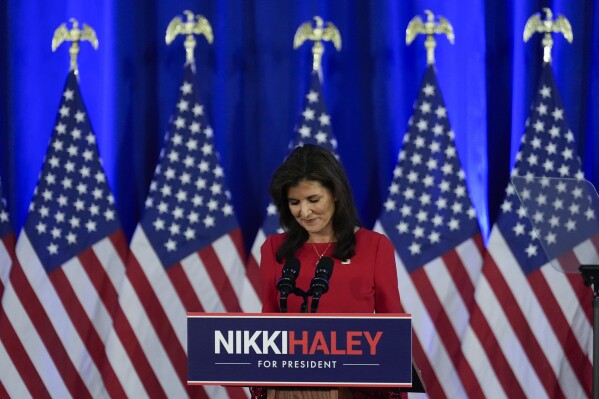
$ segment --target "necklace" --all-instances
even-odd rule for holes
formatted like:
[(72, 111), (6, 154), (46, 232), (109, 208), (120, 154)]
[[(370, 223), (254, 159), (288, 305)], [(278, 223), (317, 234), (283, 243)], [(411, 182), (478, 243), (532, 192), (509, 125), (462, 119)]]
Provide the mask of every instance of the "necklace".
[(330, 246), (331, 246), (332, 242), (329, 242), (329, 243), (325, 249), (322, 254), (319, 253), (314, 243), (311, 242), (312, 245), (316, 253), (317, 253), (318, 259), (317, 264), (318, 262), (326, 253)]

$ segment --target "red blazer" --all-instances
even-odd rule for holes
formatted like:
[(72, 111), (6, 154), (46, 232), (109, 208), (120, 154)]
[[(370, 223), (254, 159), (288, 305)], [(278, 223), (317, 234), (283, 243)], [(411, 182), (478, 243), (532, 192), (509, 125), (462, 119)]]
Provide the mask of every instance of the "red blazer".
[[(392, 243), (386, 236), (360, 227), (356, 234), (355, 256), (351, 258), (347, 264), (343, 264), (341, 260), (333, 258), (334, 262), (333, 272), (329, 281), (329, 291), (321, 296), (318, 313), (402, 313), (399, 295), (394, 250)], [(284, 240), (286, 233), (269, 236), (261, 247), (261, 256), (260, 271), (262, 287), (262, 312), (279, 312), (279, 295), (276, 285), (282, 273), (283, 264), (276, 262), (275, 252)], [(315, 268), (320, 256), (326, 250), (326, 256), (332, 256), (335, 243), (317, 243), (315, 249), (311, 243), (306, 243), (295, 253), (302, 266), (295, 285), (306, 292), (310, 287), (310, 283), (315, 274)], [(288, 312), (299, 312), (302, 301), (300, 297), (291, 294), (288, 298)]]

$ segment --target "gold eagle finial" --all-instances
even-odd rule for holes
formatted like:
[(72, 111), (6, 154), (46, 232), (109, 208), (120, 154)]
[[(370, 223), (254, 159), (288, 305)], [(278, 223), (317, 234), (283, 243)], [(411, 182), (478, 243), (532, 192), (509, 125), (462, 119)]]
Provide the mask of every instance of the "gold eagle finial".
[(68, 30), (66, 23), (61, 24), (55, 31), (52, 40), (51, 46), (53, 53), (64, 41), (71, 41), (72, 43), (69, 50), (70, 56), (70, 70), (78, 74), (78, 67), (77, 58), (80, 50), (79, 41), (86, 41), (90, 42), (94, 49), (98, 49), (98, 40), (95, 31), (88, 25), (84, 23), (83, 25), (83, 29), (79, 29), (79, 22), (74, 18), (70, 18), (69, 21), (72, 25), (72, 29)]
[(434, 50), (436, 46), (435, 34), (445, 34), (452, 45), (455, 39), (453, 28), (449, 21), (442, 16), (438, 16), (438, 22), (435, 22), (435, 16), (433, 12), (429, 10), (424, 11), (427, 15), (427, 21), (423, 22), (420, 16), (415, 16), (409, 23), (406, 29), (406, 44), (410, 45), (414, 40), (418, 34), (425, 34), (427, 37), (425, 43), (425, 47), (427, 50), (427, 65), (433, 65), (435, 61)]
[(553, 45), (553, 41), (551, 33), (562, 33), (567, 41), (570, 43), (573, 41), (573, 35), (571, 26), (568, 20), (564, 16), (559, 14), (555, 20), (552, 19), (553, 14), (550, 8), (543, 8), (545, 15), (545, 19), (541, 19), (540, 13), (533, 14), (526, 22), (523, 34), (524, 43), (525, 41), (526, 43), (535, 32), (544, 33), (542, 43), (544, 51), (543, 54), (543, 58), (544, 62), (549, 63), (551, 62), (551, 49)]
[(196, 43), (197, 45), (194, 35), (201, 35), (205, 36), (208, 43), (212, 44), (214, 39), (213, 36), (213, 32), (209, 21), (201, 15), (195, 16), (190, 10), (186, 10), (183, 12), (187, 18), (185, 22), (178, 16), (172, 19), (167, 28), (165, 39), (167, 45), (171, 44), (178, 34), (187, 35), (184, 44), (186, 51), (186, 64), (194, 64), (194, 56), (193, 54)]
[(311, 21), (308, 21), (302, 24), (297, 30), (294, 37), (294, 43), (293, 48), (296, 49), (300, 46), (307, 40), (315, 41), (312, 48), (313, 58), (313, 69), (318, 70), (321, 64), (322, 56), (324, 52), (324, 47), (321, 41), (331, 41), (336, 49), (340, 51), (342, 46), (340, 33), (337, 27), (331, 22), (327, 22), (325, 29), (324, 23), (322, 18), (318, 16), (313, 17), (317, 26), (313, 27)]

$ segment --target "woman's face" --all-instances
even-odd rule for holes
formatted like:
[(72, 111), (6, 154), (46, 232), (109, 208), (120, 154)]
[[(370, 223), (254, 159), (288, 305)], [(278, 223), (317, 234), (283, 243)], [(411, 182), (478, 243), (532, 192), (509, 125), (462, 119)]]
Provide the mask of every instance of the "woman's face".
[(287, 195), (289, 208), (291, 213), (302, 227), (308, 231), (310, 241), (315, 242), (330, 242), (334, 240), (334, 233), (332, 225), (332, 218), (335, 211), (335, 200), (331, 191), (319, 182), (307, 180), (302, 180), (296, 185), (289, 188)]

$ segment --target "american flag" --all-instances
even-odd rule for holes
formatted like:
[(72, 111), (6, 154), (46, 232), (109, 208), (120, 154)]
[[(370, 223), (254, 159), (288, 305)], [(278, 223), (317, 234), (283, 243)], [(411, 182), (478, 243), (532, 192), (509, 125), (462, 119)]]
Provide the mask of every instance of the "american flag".
[[(337, 148), (337, 142), (332, 132), (331, 122), (323, 95), (321, 81), (319, 72), (313, 70), (311, 74), (310, 86), (305, 96), (301, 114), (297, 125), (295, 129), (295, 136), (290, 145), (290, 149), (305, 144), (313, 144), (321, 146), (335, 153)], [(267, 207), (267, 213), (264, 221), (255, 238), (248, 261), (248, 268), (257, 269), (260, 263), (260, 248), (267, 236), (274, 234), (281, 231), (279, 224), (279, 216), (275, 205), (271, 201)]]
[(468, 324), (470, 304), (474, 294), (474, 284), (479, 274), (482, 261), (483, 244), (476, 215), (470, 199), (446, 110), (433, 67), (429, 65), (425, 74), (398, 160), (386, 202), (375, 229), (387, 235), (395, 245), (400, 297), (403, 308), (413, 315), (413, 354), (416, 365), (421, 369), (423, 381), (430, 396), (435, 398), (475, 396), (481, 388), (466, 391), (461, 380), (474, 374), (466, 364), (463, 373), (458, 373), (458, 367), (463, 361), (460, 349), (461, 339)]
[[(15, 235), (10, 222), (9, 215), (6, 207), (6, 203), (2, 194), (1, 183), (0, 185), (0, 198), (3, 198), (0, 202), (0, 300), (8, 281), (10, 269), (13, 263), (15, 255)], [(1, 338), (5, 334), (15, 332), (4, 317), (0, 314), (0, 359), (4, 359), (0, 363), (0, 376), (10, 374), (21, 380), (14, 368), (14, 365), (8, 352), (12, 349), (18, 349), (13, 347), (5, 348)], [(0, 397), (11, 397), (5, 388), (1, 378), (0, 379)]]
[(8, 279), (9, 272), (13, 262), (15, 246), (15, 235), (10, 220), (8, 211), (6, 206), (6, 202), (2, 194), (2, 187), (0, 183), (0, 265), (0, 300), (2, 297), (3, 292)]
[[(476, 286), (475, 303), (469, 328), (463, 342), (463, 349), (475, 372), (475, 383), (483, 389), (487, 397), (572, 398), (591, 397), (592, 365), (592, 290), (584, 285), (580, 275), (560, 273), (551, 264), (517, 195), (523, 199), (536, 226), (559, 269), (570, 268), (589, 253), (597, 254), (597, 224), (594, 212), (588, 209), (588, 197), (564, 178), (582, 179), (581, 164), (577, 155), (573, 133), (569, 130), (550, 65), (545, 63), (512, 174), (516, 186), (509, 185), (497, 220), (491, 231), (480, 279)], [(530, 198), (538, 205), (531, 207)]]
[[(112, 312), (117, 301), (117, 290), (123, 276), (127, 245), (114, 208), (114, 200), (107, 183), (97, 150), (96, 141), (81, 97), (75, 72), (69, 72), (63, 93), (54, 129), (26, 221), (16, 245), (16, 256), (2, 300), (2, 342), (14, 366), (10, 373), (0, 375), (4, 387), (14, 397), (88, 397), (123, 396), (124, 392), (119, 384), (106, 384), (102, 377), (101, 369), (106, 359), (105, 342), (112, 323)], [(114, 376), (114, 369), (106, 368), (103, 374), (108, 377)]]
[(177, 104), (148, 195), (144, 214), (134, 233), (130, 247), (131, 252), (127, 262), (127, 277), (119, 291), (120, 313), (117, 317), (108, 347), (110, 360), (129, 397), (182, 397), (245, 398), (247, 393), (240, 388), (206, 387), (187, 387), (187, 337), (186, 312), (236, 312), (259, 309), (259, 299), (257, 293), (257, 275), (245, 274), (242, 236), (235, 217), (223, 170), (219, 164), (213, 138), (213, 131), (209, 124), (203, 106), (198, 102), (193, 65), (186, 65)]

